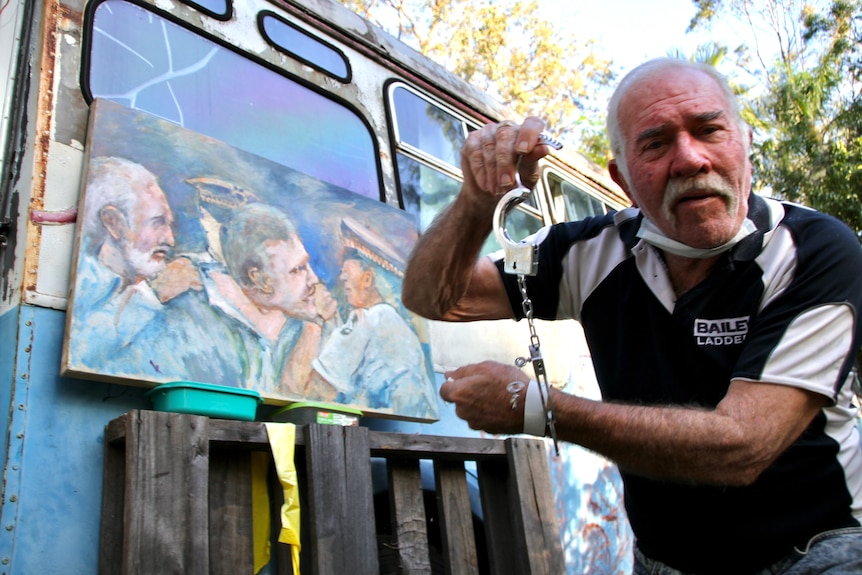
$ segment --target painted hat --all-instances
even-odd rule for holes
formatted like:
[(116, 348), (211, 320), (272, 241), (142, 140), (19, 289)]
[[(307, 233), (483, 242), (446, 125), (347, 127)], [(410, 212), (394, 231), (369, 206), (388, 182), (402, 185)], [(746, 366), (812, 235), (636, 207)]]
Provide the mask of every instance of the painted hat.
[(403, 277), (406, 264), (406, 259), (382, 236), (365, 225), (350, 217), (343, 217), (341, 225), (341, 232), (344, 239), (344, 248), (353, 249), (363, 258), (398, 276)]

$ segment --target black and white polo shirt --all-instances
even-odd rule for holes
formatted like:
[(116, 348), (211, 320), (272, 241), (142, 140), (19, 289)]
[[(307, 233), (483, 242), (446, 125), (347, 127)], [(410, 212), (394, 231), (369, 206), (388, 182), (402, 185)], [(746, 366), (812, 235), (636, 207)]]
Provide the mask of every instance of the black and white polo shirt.
[[(627, 512), (640, 548), (650, 556), (682, 570), (707, 573), (738, 573), (775, 561), (820, 531), (862, 524), (862, 455), (849, 374), (862, 338), (862, 323), (856, 317), (862, 309), (862, 248), (853, 233), (838, 220), (809, 209), (752, 195), (748, 215), (758, 229), (723, 255), (706, 280), (678, 298), (674, 293), (659, 251), (636, 236), (643, 216), (635, 208), (581, 221), (548, 226), (534, 237), (539, 247), (539, 276), (527, 278), (527, 288), (537, 319), (578, 319), (584, 328), (604, 400), (641, 404), (714, 407), (724, 396), (732, 379), (788, 385), (822, 394), (831, 400), (798, 440), (750, 487), (719, 487), (657, 481), (623, 471)], [(524, 317), (516, 277), (504, 273), (501, 261), (497, 262), (517, 318)]]

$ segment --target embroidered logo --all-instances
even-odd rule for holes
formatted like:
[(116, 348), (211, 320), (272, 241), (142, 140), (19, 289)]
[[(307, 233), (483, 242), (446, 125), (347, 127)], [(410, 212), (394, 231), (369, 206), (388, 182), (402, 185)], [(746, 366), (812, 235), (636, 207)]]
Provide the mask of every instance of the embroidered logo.
[(750, 316), (712, 320), (696, 319), (694, 325), (694, 335), (698, 346), (720, 346), (741, 344), (747, 336)]

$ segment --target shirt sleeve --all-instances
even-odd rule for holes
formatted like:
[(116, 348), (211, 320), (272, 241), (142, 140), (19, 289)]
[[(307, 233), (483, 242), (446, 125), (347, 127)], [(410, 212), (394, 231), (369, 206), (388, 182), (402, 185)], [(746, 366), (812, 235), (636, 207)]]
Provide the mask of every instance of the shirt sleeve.
[(813, 213), (798, 219), (791, 217), (787, 224), (779, 227), (757, 260), (764, 272), (764, 293), (759, 312), (753, 323), (745, 348), (734, 371), (733, 378), (790, 385), (822, 394), (835, 401), (846, 380), (860, 343), (860, 328), (857, 317), (862, 305), (862, 249), (850, 230), (831, 218)]

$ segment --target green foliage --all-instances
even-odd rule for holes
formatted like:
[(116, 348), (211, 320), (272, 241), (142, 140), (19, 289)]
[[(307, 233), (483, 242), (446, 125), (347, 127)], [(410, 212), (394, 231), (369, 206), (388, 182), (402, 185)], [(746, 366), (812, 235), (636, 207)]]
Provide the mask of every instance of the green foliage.
[[(840, 218), (862, 236), (862, 100), (860, 96), (860, 20), (860, 0), (835, 0), (826, 13), (803, 12), (801, 16), (803, 42), (799, 55), (776, 62), (770, 73), (770, 90), (751, 103), (752, 114), (760, 120), (758, 130), (760, 134), (755, 147), (755, 175), (778, 196), (805, 204)], [(812, 65), (804, 66), (803, 61), (809, 61)]]
[(563, 138), (580, 133), (582, 118), (601, 116), (606, 99), (601, 91), (615, 78), (608, 61), (598, 58), (593, 51), (593, 42), (564, 35), (557, 25), (541, 18), (537, 0), (339, 0), (345, 5), (442, 65), (468, 82), (506, 104), (520, 117), (535, 115), (542, 117), (556, 136)]
[(692, 0), (697, 10), (688, 27), (687, 32), (693, 31), (700, 26), (711, 21), (722, 7), (722, 0)]
[[(691, 26), (707, 26), (718, 17), (730, 17), (750, 28), (752, 40), (734, 51), (738, 72), (743, 72), (755, 79), (760, 90), (744, 93), (744, 116), (754, 129), (753, 161), (756, 189), (792, 201), (798, 202), (835, 216), (844, 221), (862, 237), (862, 99), (860, 95), (862, 68), (862, 15), (862, 0), (833, 0), (818, 7), (796, 0), (692, 0), (699, 10)], [(773, 43), (773, 57), (767, 57), (766, 43)]]

